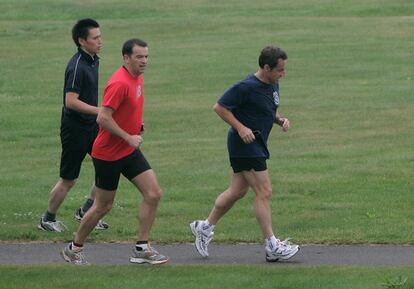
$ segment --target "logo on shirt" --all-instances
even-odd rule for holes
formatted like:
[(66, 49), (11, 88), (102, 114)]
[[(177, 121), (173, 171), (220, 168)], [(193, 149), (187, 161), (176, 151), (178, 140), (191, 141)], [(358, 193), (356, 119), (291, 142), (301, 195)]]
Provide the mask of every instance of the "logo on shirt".
[(279, 96), (277, 91), (274, 91), (273, 94), (274, 101), (275, 105), (279, 105)]
[(137, 98), (139, 98), (141, 96), (142, 92), (141, 86), (139, 84), (137, 87)]

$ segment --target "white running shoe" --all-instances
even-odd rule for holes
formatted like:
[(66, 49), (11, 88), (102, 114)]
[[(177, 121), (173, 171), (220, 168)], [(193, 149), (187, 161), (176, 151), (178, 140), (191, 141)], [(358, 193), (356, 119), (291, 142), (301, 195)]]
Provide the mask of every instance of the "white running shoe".
[(130, 260), (131, 263), (142, 264), (146, 263), (154, 265), (158, 265), (166, 263), (169, 261), (169, 258), (161, 254), (149, 245), (147, 250), (139, 251), (134, 247), (132, 252), (132, 256)]
[(71, 243), (70, 243), (60, 252), (63, 259), (68, 262), (77, 265), (90, 265), (87, 260), (86, 260), (82, 250), (77, 252), (73, 251), (71, 248)]
[(287, 260), (293, 257), (300, 249), (299, 245), (290, 244), (289, 239), (283, 240), (285, 241), (280, 241), (278, 238), (276, 247), (272, 248), (269, 248), (267, 244), (266, 247), (266, 261), (269, 262), (276, 262), (279, 260)]
[(66, 227), (61, 221), (55, 220), (57, 221), (45, 221), (44, 222), (43, 217), (41, 217), (40, 221), (37, 227), (39, 229), (44, 231), (57, 232), (59, 233), (64, 231), (68, 229)]
[(205, 230), (203, 230), (202, 226), (204, 221), (199, 220), (197, 221), (193, 221), (190, 225), (190, 226), (192, 233), (195, 237), (195, 246), (198, 252), (201, 256), (205, 258), (209, 256), (208, 251), (208, 246), (214, 234), (214, 232), (208, 232)]

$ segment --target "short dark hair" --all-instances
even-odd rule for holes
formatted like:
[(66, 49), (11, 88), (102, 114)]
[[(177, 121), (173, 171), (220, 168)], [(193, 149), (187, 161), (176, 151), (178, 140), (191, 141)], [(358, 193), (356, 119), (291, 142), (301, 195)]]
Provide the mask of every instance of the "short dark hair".
[(86, 19), (82, 19), (77, 22), (73, 27), (72, 32), (72, 38), (75, 43), (80, 48), (80, 44), (78, 38), (81, 38), (86, 40), (89, 34), (89, 30), (92, 28), (99, 28), (99, 24), (94, 20), (89, 18)]
[(148, 46), (146, 42), (142, 40), (137, 38), (133, 38), (126, 41), (123, 45), (122, 49), (122, 53), (123, 57), (125, 55), (131, 56), (132, 52), (134, 46), (146, 47)]
[(288, 57), (285, 51), (278, 47), (269, 45), (262, 49), (261, 53), (259, 57), (259, 65), (262, 69), (267, 64), (272, 69), (277, 66), (279, 58), (284, 60), (288, 59)]

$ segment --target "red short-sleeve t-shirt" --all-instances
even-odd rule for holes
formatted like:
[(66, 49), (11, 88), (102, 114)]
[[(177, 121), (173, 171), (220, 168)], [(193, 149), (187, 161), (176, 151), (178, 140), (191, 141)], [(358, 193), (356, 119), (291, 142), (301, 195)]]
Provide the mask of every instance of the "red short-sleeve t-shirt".
[[(102, 106), (112, 108), (114, 112), (112, 116), (118, 126), (131, 135), (136, 135), (140, 134), (143, 121), (143, 113), (144, 95), (142, 74), (135, 78), (129, 73), (125, 67), (120, 67), (110, 78), (104, 91)], [(108, 132), (101, 127), (92, 149), (92, 157), (107, 161), (116, 161), (132, 153), (136, 149), (121, 138)]]

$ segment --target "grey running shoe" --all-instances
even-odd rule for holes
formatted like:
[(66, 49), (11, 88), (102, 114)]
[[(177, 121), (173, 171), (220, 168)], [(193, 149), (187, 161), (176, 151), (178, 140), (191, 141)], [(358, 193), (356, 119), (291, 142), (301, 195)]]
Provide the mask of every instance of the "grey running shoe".
[(267, 245), (265, 249), (266, 251), (266, 261), (269, 262), (276, 262), (279, 260), (287, 260), (293, 257), (300, 249), (301, 248), (297, 245), (290, 244), (289, 239), (287, 239), (283, 241), (277, 240), (277, 246), (273, 248), (269, 248)]
[[(100, 230), (105, 230), (109, 228), (109, 226), (105, 221), (101, 220), (100, 219), (95, 227), (95, 229)], [(82, 208), (80, 208), (76, 210), (74, 217), (78, 222), (81, 222), (82, 219), (85, 213), (84, 213)]]
[(190, 226), (192, 233), (195, 237), (195, 246), (198, 252), (201, 256), (205, 258), (209, 256), (208, 250), (208, 246), (214, 234), (214, 232), (208, 232), (204, 230), (203, 229), (202, 227), (203, 221), (198, 220), (200, 221), (195, 221), (191, 223), (190, 222)]
[(62, 232), (66, 230), (67, 229), (65, 225), (60, 221), (45, 221), (44, 222), (43, 217), (41, 217), (40, 221), (37, 227), (39, 227), (37, 228), (44, 231), (55, 232)]
[(148, 245), (148, 250), (140, 251), (139, 251), (134, 247), (133, 251), (132, 252), (132, 257), (130, 258), (130, 262), (133, 263), (142, 264), (147, 263), (152, 264), (154, 265), (167, 263), (169, 260), (169, 258), (159, 253), (153, 248), (149, 246)]
[(78, 252), (73, 251), (70, 247), (71, 245), (71, 243), (69, 243), (61, 252), (61, 256), (62, 256), (64, 260), (70, 263), (77, 265), (90, 265), (85, 258), (85, 257), (82, 250)]

